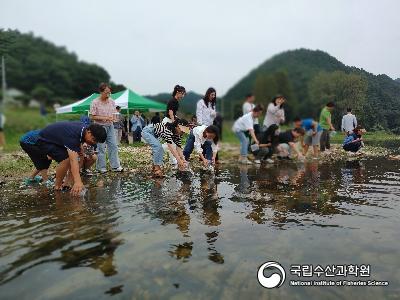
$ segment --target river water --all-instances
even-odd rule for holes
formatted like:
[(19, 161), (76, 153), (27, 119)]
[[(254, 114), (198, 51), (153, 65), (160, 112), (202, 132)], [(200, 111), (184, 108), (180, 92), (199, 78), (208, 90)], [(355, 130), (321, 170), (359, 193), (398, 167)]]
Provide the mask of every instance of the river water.
[[(125, 175), (107, 180), (98, 185), (96, 178), (91, 179), (92, 185), (84, 199), (71, 199), (67, 193), (54, 193), (40, 187), (10, 191), (5, 188), (0, 192), (0, 299), (99, 299), (112, 297), (118, 299), (269, 299), (393, 299), (400, 298), (400, 182), (400, 163), (382, 158), (368, 158), (360, 160), (329, 162), (310, 161), (303, 163), (285, 162), (261, 167), (251, 166), (223, 165), (214, 175), (208, 172), (198, 171), (193, 175), (172, 174), (163, 180), (154, 180), (138, 175)], [(310, 265), (312, 269), (317, 266), (342, 265), (369, 265), (369, 277), (361, 277), (361, 272), (352, 275), (329, 277), (326, 272), (318, 278), (313, 272), (313, 280), (366, 280), (389, 281), (389, 286), (291, 286), (291, 280), (311, 280), (305, 274)], [(257, 273), (259, 266), (268, 261), (278, 262), (286, 270), (286, 280), (280, 288), (268, 289), (258, 284)], [(299, 278), (292, 270), (299, 266), (304, 271)]]

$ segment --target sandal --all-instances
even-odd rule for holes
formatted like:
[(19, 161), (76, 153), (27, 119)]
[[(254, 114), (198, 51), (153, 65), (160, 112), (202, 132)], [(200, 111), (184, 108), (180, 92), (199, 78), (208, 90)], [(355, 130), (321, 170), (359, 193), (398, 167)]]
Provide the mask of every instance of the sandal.
[(156, 178), (163, 178), (164, 176), (161, 170), (154, 170), (153, 173), (153, 177)]

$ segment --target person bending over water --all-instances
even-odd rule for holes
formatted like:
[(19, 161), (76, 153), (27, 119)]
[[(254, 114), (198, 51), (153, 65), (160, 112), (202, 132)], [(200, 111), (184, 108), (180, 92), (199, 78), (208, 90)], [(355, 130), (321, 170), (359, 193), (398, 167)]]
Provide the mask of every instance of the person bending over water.
[(254, 122), (261, 114), (264, 108), (260, 105), (256, 105), (251, 112), (244, 115), (236, 120), (233, 125), (232, 130), (236, 135), (240, 141), (240, 154), (239, 163), (247, 164), (251, 164), (253, 163), (247, 159), (248, 151), (249, 141), (246, 133), (250, 134), (253, 140), (256, 144), (260, 144), (255, 134), (254, 129)]
[(162, 124), (164, 123), (151, 124), (145, 127), (142, 132), (142, 136), (145, 141), (150, 145), (152, 149), (153, 161), (153, 166), (152, 170), (153, 174), (153, 177), (163, 177), (163, 173), (161, 167), (163, 164), (163, 160), (164, 150), (160, 141), (160, 140), (164, 140), (167, 144), (169, 150), (176, 159), (180, 170), (184, 170), (186, 167), (185, 158), (182, 152), (182, 145), (181, 138), (184, 132), (189, 132), (188, 123), (186, 120), (180, 119), (175, 119), (174, 123), (170, 123)]
[(358, 152), (363, 145), (363, 141), (362, 136), (365, 132), (365, 130), (361, 127), (363, 126), (358, 125), (355, 129), (354, 127), (353, 133), (352, 133), (345, 138), (343, 144), (343, 148), (345, 151), (354, 153)]
[(218, 133), (218, 128), (213, 125), (208, 126), (204, 125), (200, 125), (202, 126), (197, 126), (192, 129), (188, 138), (184, 149), (183, 154), (186, 160), (189, 161), (191, 153), (195, 149), (203, 163), (205, 167), (215, 164), (216, 157), (217, 153)]

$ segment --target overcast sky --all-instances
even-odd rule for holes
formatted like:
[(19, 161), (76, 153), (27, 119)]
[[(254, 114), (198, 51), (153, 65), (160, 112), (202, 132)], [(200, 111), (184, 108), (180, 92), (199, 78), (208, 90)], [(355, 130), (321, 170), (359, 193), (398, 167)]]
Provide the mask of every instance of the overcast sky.
[(188, 89), (203, 93), (210, 86), (215, 87), (220, 96), (252, 69), (279, 52), (302, 47), (326, 51), (347, 65), (357, 66), (375, 74), (386, 74), (395, 79), (400, 77), (400, 1), (372, 0), (322, 0), (318, 1), (286, 0), (273, 1), (261, 0), (238, 1), (234, 0), (205, 0), (199, 1), (161, 0), (153, 1), (115, 0), (111, 1), (99, 0), (37, 0), (33, 1), (19, 0), (0, 0), (0, 27), (17, 29), (23, 32), (31, 32), (75, 52), (81, 60), (101, 65), (109, 72), (113, 81), (124, 84), (142, 94), (170, 92), (176, 83), (183, 85)]

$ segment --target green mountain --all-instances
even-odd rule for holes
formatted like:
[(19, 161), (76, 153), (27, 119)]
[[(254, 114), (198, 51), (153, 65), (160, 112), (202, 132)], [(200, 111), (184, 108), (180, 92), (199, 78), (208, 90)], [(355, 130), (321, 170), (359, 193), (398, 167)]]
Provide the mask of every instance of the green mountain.
[(282, 94), (286, 96), (287, 100), (285, 107), (287, 119), (291, 120), (296, 116), (318, 118), (320, 110), (328, 101), (335, 101), (336, 107), (333, 117), (334, 125), (339, 129), (341, 117), (347, 107), (352, 107), (358, 118), (367, 129), (389, 129), (400, 134), (400, 120), (398, 110), (400, 103), (400, 86), (398, 82), (385, 75), (374, 75), (356, 67), (347, 66), (325, 52), (302, 49), (284, 52), (273, 57), (254, 69), (231, 88), (224, 97), (224, 114), (229, 118), (237, 117), (241, 111), (241, 106), (245, 96), (248, 92), (253, 92), (256, 97), (256, 102), (267, 106), (273, 96), (277, 94)]
[[(61, 102), (79, 99), (88, 95), (96, 91), (100, 82), (110, 82), (110, 76), (105, 69), (95, 64), (79, 61), (76, 54), (68, 52), (66, 48), (57, 46), (39, 37), (35, 37), (32, 33), (26, 34), (21, 33), (15, 30), (4, 30), (0, 29), (0, 55), (5, 55), (7, 75), (7, 83), (9, 87), (16, 88), (31, 96), (48, 104), (55, 102)], [(125, 88), (121, 85), (111, 83), (113, 90), (121, 90)]]
[[(196, 112), (196, 107), (198, 100), (202, 98), (204, 96), (192, 91), (189, 91), (185, 96), (183, 100), (180, 103), (180, 111), (186, 114), (191, 115), (195, 114)], [(145, 96), (148, 98), (161, 102), (166, 103), (172, 98), (171, 93), (161, 93), (156, 95), (151, 95)]]

